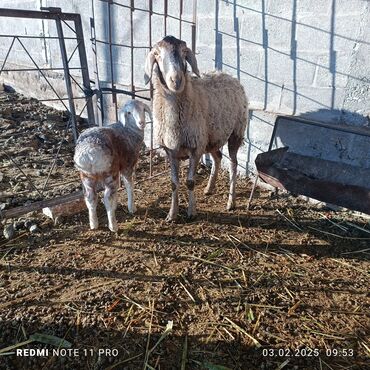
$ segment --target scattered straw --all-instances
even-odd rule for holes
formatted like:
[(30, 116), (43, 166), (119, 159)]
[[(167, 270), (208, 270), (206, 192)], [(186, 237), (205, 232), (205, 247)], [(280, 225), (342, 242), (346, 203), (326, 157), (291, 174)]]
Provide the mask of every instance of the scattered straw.
[(226, 317), (224, 318), (231, 324), (233, 328), (246, 336), (252, 341), (257, 348), (260, 348), (261, 346), (257, 339), (256, 339), (245, 331), (245, 330), (228, 318)]

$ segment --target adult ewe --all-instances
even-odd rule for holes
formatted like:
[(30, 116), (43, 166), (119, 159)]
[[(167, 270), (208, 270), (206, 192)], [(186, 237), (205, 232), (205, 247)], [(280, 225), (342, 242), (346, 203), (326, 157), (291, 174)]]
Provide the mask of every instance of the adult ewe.
[[(204, 153), (210, 153), (212, 158), (212, 169), (208, 184), (205, 190), (205, 194), (211, 194), (214, 190), (222, 156), (220, 149), (227, 142), (231, 162), (230, 169), (230, 188), (227, 209), (231, 211), (235, 206), (235, 190), (237, 170), (237, 152), (243, 140), (244, 134), (248, 121), (248, 101), (243, 88), (239, 81), (227, 74), (219, 72), (212, 72), (204, 74), (200, 77), (195, 56), (187, 46), (185, 42), (172, 36), (167, 36), (153, 46), (146, 59), (145, 70), (145, 82), (148, 83), (153, 76), (154, 91), (153, 104), (153, 119), (159, 145), (163, 147), (167, 154), (171, 168), (172, 190), (172, 198), (171, 207), (166, 220), (171, 221), (176, 219), (178, 212), (179, 160), (189, 158), (189, 168), (187, 178), (187, 186), (189, 193), (188, 217), (196, 216), (196, 203), (194, 193), (194, 177), (199, 160)], [(187, 69), (187, 62), (191, 66), (192, 70), (198, 77), (191, 76)]]

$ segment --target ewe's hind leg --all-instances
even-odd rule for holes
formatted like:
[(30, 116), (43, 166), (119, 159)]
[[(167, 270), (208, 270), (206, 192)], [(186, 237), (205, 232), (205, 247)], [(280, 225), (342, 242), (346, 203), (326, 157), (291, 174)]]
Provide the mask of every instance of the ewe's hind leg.
[(96, 211), (98, 199), (97, 190), (97, 181), (91, 178), (86, 177), (83, 175), (81, 175), (82, 185), (83, 183), (84, 197), (85, 201), (89, 214), (89, 218), (90, 228), (93, 229), (97, 229), (98, 227), (98, 220)]
[(104, 179), (105, 192), (104, 193), (104, 203), (106, 210), (108, 218), (108, 226), (111, 231), (116, 232), (118, 231), (118, 227), (116, 219), (115, 213), (117, 206), (117, 192), (119, 185), (119, 177), (118, 173), (115, 173), (110, 176)]
[(132, 172), (128, 173), (123, 173), (123, 178), (127, 194), (128, 204), (128, 211), (132, 214), (136, 213), (136, 208), (134, 198), (134, 184), (133, 177), (134, 177)]
[(237, 153), (243, 139), (236, 136), (236, 135), (232, 134), (228, 141), (228, 147), (230, 159), (230, 166), (229, 175), (230, 181), (229, 196), (227, 206), (227, 210), (231, 210), (235, 208), (235, 191), (236, 187), (237, 167)]
[(200, 157), (201, 156), (195, 155), (194, 154), (190, 156), (189, 161), (189, 165), (187, 181), (188, 195), (188, 217), (190, 218), (195, 217), (197, 213), (196, 210), (196, 201), (194, 192), (195, 182), (195, 176), (196, 170)]
[(166, 219), (167, 222), (174, 221), (176, 220), (178, 214), (179, 206), (178, 196), (179, 178), (179, 159), (175, 158), (170, 155), (168, 155), (169, 160), (171, 169), (171, 180), (172, 192), (171, 207)]
[(211, 152), (212, 164), (211, 174), (206, 189), (205, 187), (204, 193), (205, 195), (209, 195), (213, 193), (214, 191), (217, 178), (221, 162), (222, 156), (222, 154), (220, 150), (216, 150), (216, 151)]

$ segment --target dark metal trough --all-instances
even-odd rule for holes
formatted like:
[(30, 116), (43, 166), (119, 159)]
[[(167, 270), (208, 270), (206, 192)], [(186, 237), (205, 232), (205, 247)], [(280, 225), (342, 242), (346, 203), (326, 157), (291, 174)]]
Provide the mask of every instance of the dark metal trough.
[(286, 190), (295, 195), (302, 195), (322, 201), (365, 213), (370, 214), (370, 169), (358, 167), (342, 163), (301, 155), (288, 151), (289, 147), (284, 147), (259, 154), (255, 161), (259, 177), (269, 184), (275, 187)]

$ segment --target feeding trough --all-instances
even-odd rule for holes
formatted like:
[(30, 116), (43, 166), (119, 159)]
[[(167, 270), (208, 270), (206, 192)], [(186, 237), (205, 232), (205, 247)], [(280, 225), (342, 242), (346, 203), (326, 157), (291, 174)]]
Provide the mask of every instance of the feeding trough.
[(365, 213), (370, 214), (370, 168), (356, 166), (345, 163), (299, 154), (289, 151), (289, 147), (285, 147), (271, 150), (280, 119), (284, 119), (285, 122), (289, 122), (314, 126), (331, 130), (335, 130), (361, 136), (370, 137), (370, 130), (366, 127), (355, 127), (347, 125), (334, 125), (326, 123), (306, 120), (295, 117), (277, 116), (268, 151), (258, 155), (255, 161), (258, 174), (250, 196), (249, 205), (253, 196), (258, 178), (273, 186), (287, 191), (295, 195), (302, 195), (322, 201)]
[(259, 154), (255, 161), (259, 176), (262, 179), (267, 183), (275, 187), (286, 190), (295, 195), (304, 195), (325, 202), (331, 203), (351, 209), (370, 214), (370, 182), (364, 185), (364, 179), (370, 179), (370, 169), (357, 167), (346, 164), (297, 154), (288, 151), (289, 147), (284, 147)]

